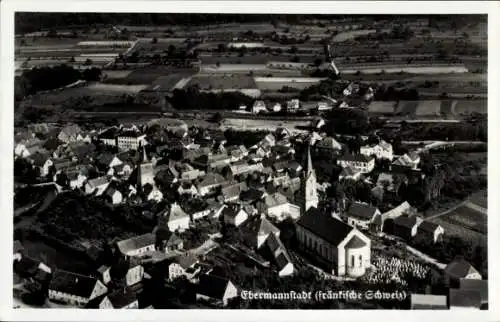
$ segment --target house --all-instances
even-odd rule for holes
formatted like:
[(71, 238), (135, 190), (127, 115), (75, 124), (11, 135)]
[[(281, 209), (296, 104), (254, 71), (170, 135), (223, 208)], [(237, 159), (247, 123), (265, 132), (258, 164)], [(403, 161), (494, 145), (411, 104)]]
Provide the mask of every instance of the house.
[(362, 229), (368, 229), (373, 226), (376, 216), (382, 215), (378, 208), (365, 203), (357, 202), (353, 202), (350, 206), (344, 216), (345, 216), (347, 223), (352, 226)]
[(269, 220), (264, 217), (262, 217), (261, 219), (260, 217), (260, 222), (259, 227), (257, 231), (256, 246), (257, 249), (261, 248), (270, 235), (274, 235), (279, 238), (280, 232), (280, 230), (270, 222), (269, 221)]
[(351, 180), (358, 181), (360, 178), (362, 174), (362, 173), (360, 170), (351, 168), (352, 167), (348, 166), (343, 168), (342, 168), (341, 172), (339, 175), (339, 180)]
[(144, 268), (136, 258), (133, 257), (128, 259), (128, 268), (126, 272), (125, 278), (126, 284), (127, 286), (131, 286), (136, 284), (142, 281), (144, 277)]
[(84, 190), (87, 195), (95, 193), (102, 191), (101, 194), (106, 189), (110, 182), (108, 177), (106, 176), (102, 176), (100, 177), (88, 180), (87, 181), (84, 186)]
[(164, 215), (168, 217), (167, 226), (171, 232), (178, 231), (183, 231), (189, 228), (190, 220), (190, 216), (183, 210), (179, 204), (175, 202), (175, 203), (171, 204), (169, 211)]
[(183, 249), (183, 240), (179, 237), (177, 233), (172, 232), (165, 227), (158, 227), (155, 232), (156, 238), (156, 244), (157, 248), (164, 252), (166, 254), (174, 252)]
[(58, 269), (53, 272), (51, 281), (48, 288), (48, 298), (53, 301), (63, 302), (67, 304), (75, 305), (79, 307), (83, 307), (91, 300), (106, 293), (108, 291), (106, 286), (100, 281), (95, 278), (79, 274)]
[(243, 208), (238, 205), (232, 204), (224, 208), (222, 212), (223, 217), (224, 221), (225, 224), (232, 225), (237, 227), (247, 220), (249, 216)]
[(417, 234), (422, 235), (431, 240), (435, 243), (439, 241), (444, 233), (444, 231), (443, 227), (437, 224), (427, 221), (423, 221), (418, 227), (418, 229)]
[(291, 218), (295, 220), (300, 217), (300, 206), (295, 205), (289, 202), (287, 198), (282, 194), (278, 192), (270, 195), (265, 196), (263, 201), (257, 203), (257, 207), (259, 211), (276, 220), (281, 221), (287, 218)]
[(204, 217), (208, 216), (211, 212), (212, 210), (209, 206), (207, 202), (204, 200), (196, 199), (192, 199), (187, 202), (183, 204), (183, 208), (186, 213), (190, 216), (191, 220), (197, 220)]
[(360, 153), (367, 156), (374, 156), (378, 159), (386, 159), (392, 161), (393, 159), (393, 149), (391, 144), (384, 141), (385, 140), (379, 140), (381, 141), (377, 144), (362, 146), (360, 149)]
[(138, 146), (143, 146), (147, 143), (145, 139), (146, 135), (139, 133), (141, 132), (133, 131), (124, 131), (117, 136), (117, 145), (120, 150), (136, 150), (140, 147)]
[(402, 238), (408, 241), (409, 240), (416, 236), (418, 227), (422, 223), (422, 219), (416, 216), (403, 215), (393, 219), (393, 227), (392, 234)]
[(326, 123), (324, 119), (320, 118), (315, 118), (315, 119), (311, 121), (311, 127), (314, 129), (321, 129)]
[(155, 246), (156, 238), (154, 234), (150, 233), (146, 233), (138, 236), (123, 240), (117, 242), (116, 245), (121, 254), (127, 257), (135, 257), (143, 255), (145, 253), (155, 250)]
[(265, 191), (253, 188), (243, 191), (241, 191), (239, 198), (241, 202), (249, 204), (253, 204), (262, 199), (266, 196), (266, 195)]
[(375, 164), (375, 158), (361, 154), (348, 154), (342, 156), (337, 159), (337, 163), (342, 167), (350, 167), (354, 170), (358, 170), (362, 173), (367, 173), (371, 172), (374, 168)]
[(449, 291), (448, 301), (449, 303), (449, 308), (454, 310), (459, 309), (471, 309), (475, 310), (477, 309), (481, 309), (481, 295), (479, 292), (472, 290), (467, 290), (450, 288)]
[(301, 216), (296, 225), (297, 238), (300, 246), (305, 250), (315, 255), (331, 269), (333, 274), (340, 276), (358, 277), (364, 275), (366, 271), (370, 266), (371, 248), (371, 240), (355, 228), (345, 223), (329, 214), (322, 212), (315, 207), (311, 207)]
[(416, 152), (413, 152), (405, 154), (397, 159), (392, 163), (393, 167), (411, 169), (415, 170), (417, 169), (420, 162), (420, 157)]
[(481, 275), (471, 264), (466, 261), (462, 259), (457, 259), (448, 264), (444, 270), (445, 277), (446, 279), (446, 283), (451, 286), (458, 286), (461, 279), (473, 279), (478, 280), (482, 279)]
[(15, 156), (21, 157), (22, 158), (26, 158), (38, 152), (41, 153), (46, 152), (46, 150), (42, 148), (43, 141), (35, 137), (16, 144), (14, 151)]
[(97, 270), (98, 274), (102, 281), (105, 285), (108, 285), (111, 280), (111, 273), (110, 275), (111, 270), (111, 266), (105, 265), (101, 265)]
[(181, 276), (185, 276), (189, 279), (193, 278), (200, 270), (199, 268), (196, 268), (196, 264), (200, 261), (194, 256), (189, 253), (185, 253), (176, 257), (173, 262), (169, 266), (169, 280), (173, 280)]
[(154, 185), (146, 184), (143, 189), (144, 194), (145, 192), (146, 200), (150, 201), (159, 202), (161, 202), (163, 199), (163, 193)]
[(13, 271), (16, 275), (22, 279), (25, 279), (36, 284), (38, 288), (39, 287), (43, 287), (47, 285), (51, 277), (52, 269), (46, 265), (44, 263), (27, 256), (15, 256), (13, 263)]
[(334, 152), (342, 150), (342, 145), (336, 140), (332, 137), (326, 137), (317, 142), (315, 146), (315, 147), (326, 151)]
[(103, 192), (102, 195), (109, 201), (114, 205), (116, 205), (121, 204), (123, 200), (123, 196), (122, 193), (111, 184), (109, 184)]
[(298, 99), (291, 99), (291, 100), (287, 102), (287, 109), (290, 110), (298, 110), (300, 106), (300, 100)]
[(237, 200), (239, 197), (241, 192), (247, 190), (247, 184), (244, 182), (236, 182), (238, 183), (231, 184), (226, 186), (221, 189), (222, 201), (225, 202), (229, 202)]
[(252, 113), (257, 114), (258, 114), (261, 112), (265, 112), (267, 111), (266, 104), (265, 105), (264, 101), (258, 100), (256, 101), (255, 101), (252, 107)]
[(264, 243), (267, 253), (271, 255), (277, 267), (279, 277), (288, 276), (294, 273), (294, 266), (289, 255), (286, 250), (283, 244), (277, 235), (271, 233)]
[(188, 195), (194, 196), (198, 194), (198, 191), (195, 185), (190, 182), (186, 181), (188, 182), (182, 182), (179, 186), (177, 190), (180, 196), (181, 195), (187, 194)]
[(139, 309), (139, 302), (137, 296), (135, 292), (129, 288), (125, 288), (123, 289), (119, 289), (105, 296), (99, 304), (98, 309)]
[(117, 146), (117, 130), (114, 126), (102, 132), (98, 135), (97, 139), (103, 143), (103, 144), (111, 146)]
[(61, 141), (65, 143), (75, 142), (79, 140), (78, 139), (79, 134), (82, 134), (82, 131), (78, 125), (74, 124), (65, 127), (60, 131), (58, 136), (57, 138)]
[(237, 146), (231, 147), (227, 149), (229, 154), (231, 157), (231, 162), (235, 162), (240, 160), (248, 156), (249, 152), (248, 151), (244, 145), (241, 145)]
[(425, 294), (410, 294), (411, 307), (409, 307), (413, 310), (438, 309), (448, 309), (447, 296), (443, 295)]
[(207, 175), (203, 177), (201, 181), (197, 185), (197, 189), (200, 196), (205, 196), (213, 192), (216, 188), (220, 187), (223, 182), (225, 182), (225, 180), (223, 176), (217, 173), (208, 173)]
[(229, 280), (225, 278), (220, 277), (213, 275), (206, 274), (202, 274), (199, 278), (199, 282), (197, 286), (196, 297), (198, 299), (203, 299), (213, 303), (217, 305), (223, 306), (227, 306), (229, 300), (238, 297), (238, 291), (235, 285)]
[(74, 172), (70, 174), (67, 174), (70, 188), (74, 190), (75, 189), (83, 187), (84, 183), (87, 181), (88, 177), (82, 173)]

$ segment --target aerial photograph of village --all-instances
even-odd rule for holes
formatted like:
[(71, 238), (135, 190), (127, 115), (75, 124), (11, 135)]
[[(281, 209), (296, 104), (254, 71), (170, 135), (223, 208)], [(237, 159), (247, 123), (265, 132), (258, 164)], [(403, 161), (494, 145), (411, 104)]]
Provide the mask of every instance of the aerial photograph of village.
[(163, 13), (15, 12), (13, 247), (13, 308), (148, 309), (374, 309), (488, 310), (487, 193), (487, 99), (488, 15), (468, 14), (433, 15), (235, 14)]

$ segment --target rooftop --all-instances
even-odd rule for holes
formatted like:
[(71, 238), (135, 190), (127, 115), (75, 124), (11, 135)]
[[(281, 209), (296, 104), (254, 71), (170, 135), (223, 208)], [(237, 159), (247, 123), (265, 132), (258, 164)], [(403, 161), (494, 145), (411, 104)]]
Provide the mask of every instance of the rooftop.
[(315, 234), (335, 246), (341, 243), (354, 228), (343, 222), (313, 207), (308, 210), (299, 220), (297, 224)]

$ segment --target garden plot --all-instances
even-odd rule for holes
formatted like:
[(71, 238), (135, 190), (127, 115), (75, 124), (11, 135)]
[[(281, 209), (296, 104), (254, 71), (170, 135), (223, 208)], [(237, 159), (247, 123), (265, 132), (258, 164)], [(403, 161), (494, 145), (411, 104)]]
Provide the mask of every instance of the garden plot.
[(474, 113), (487, 114), (487, 100), (457, 100), (454, 110), (455, 114), (458, 115), (464, 115)]
[(94, 83), (96, 84), (91, 84), (87, 86), (87, 89), (93, 91), (113, 93), (119, 93), (136, 94), (145, 89), (149, 86), (145, 85), (120, 85), (112, 84)]
[(359, 36), (362, 36), (374, 33), (376, 33), (376, 29), (365, 29), (361, 30), (358, 30), (342, 32), (333, 37), (332, 41), (335, 42), (342, 42), (344, 41), (353, 39)]
[(372, 101), (368, 107), (369, 112), (371, 113), (388, 114), (392, 114), (395, 112), (396, 108), (396, 102), (392, 101)]
[(439, 116), (441, 111), (441, 105), (442, 101), (438, 100), (427, 100), (423, 101), (420, 101), (416, 108), (415, 113), (416, 116)]
[(187, 86), (191, 86), (195, 85), (199, 86), (200, 90), (227, 90), (234, 89), (232, 90), (245, 89), (257, 89), (257, 85), (253, 78), (253, 77), (245, 75), (236, 75), (232, 74), (226, 75), (218, 75), (207, 74), (203, 75), (197, 75), (192, 77), (187, 85)]
[(255, 82), (260, 90), (271, 91), (277, 91), (281, 89), (286, 86), (287, 87), (295, 88), (301, 90), (317, 84), (321, 82), (323, 78), (296, 77), (255, 77)]

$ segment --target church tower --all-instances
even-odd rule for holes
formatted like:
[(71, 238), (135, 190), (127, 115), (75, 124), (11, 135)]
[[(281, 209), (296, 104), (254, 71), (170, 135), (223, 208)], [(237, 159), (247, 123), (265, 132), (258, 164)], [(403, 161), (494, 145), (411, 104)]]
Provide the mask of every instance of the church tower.
[(313, 166), (310, 152), (310, 148), (308, 146), (307, 159), (306, 170), (304, 174), (302, 185), (300, 192), (299, 200), (301, 201), (302, 212), (304, 213), (312, 207), (316, 208), (318, 207), (319, 199), (317, 189), (317, 181), (315, 172)]
[(138, 187), (142, 187), (148, 183), (149, 183), (154, 186), (154, 171), (152, 162), (149, 161), (147, 157), (145, 147), (142, 147), (143, 155), (142, 160), (139, 164), (138, 167), (137, 176), (138, 174), (137, 182)]

